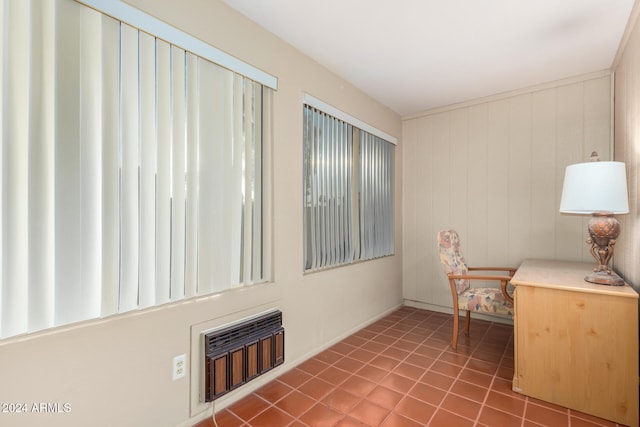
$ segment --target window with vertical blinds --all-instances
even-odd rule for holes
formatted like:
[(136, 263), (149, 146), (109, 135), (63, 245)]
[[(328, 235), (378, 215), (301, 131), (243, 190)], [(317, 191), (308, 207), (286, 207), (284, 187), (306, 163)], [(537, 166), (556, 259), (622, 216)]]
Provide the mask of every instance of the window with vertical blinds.
[(0, 0), (0, 40), (1, 156), (0, 338), (124, 312), (267, 280), (269, 276), (268, 246), (269, 230), (264, 227), (268, 169), (266, 165), (270, 88), (140, 29), (71, 0)]
[(394, 145), (380, 137), (324, 112), (306, 103), (303, 108), (304, 112), (304, 133), (303, 137), (304, 159), (304, 269), (308, 271), (391, 255), (394, 251)]

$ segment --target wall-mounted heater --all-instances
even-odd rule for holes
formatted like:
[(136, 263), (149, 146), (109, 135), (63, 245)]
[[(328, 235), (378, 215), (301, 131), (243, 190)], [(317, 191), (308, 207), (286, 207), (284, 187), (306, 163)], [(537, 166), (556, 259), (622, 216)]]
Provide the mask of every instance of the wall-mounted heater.
[(202, 334), (204, 341), (205, 373), (203, 398), (205, 402), (210, 402), (255, 378), (284, 362), (284, 329), (282, 325), (282, 312), (277, 310), (253, 318)]

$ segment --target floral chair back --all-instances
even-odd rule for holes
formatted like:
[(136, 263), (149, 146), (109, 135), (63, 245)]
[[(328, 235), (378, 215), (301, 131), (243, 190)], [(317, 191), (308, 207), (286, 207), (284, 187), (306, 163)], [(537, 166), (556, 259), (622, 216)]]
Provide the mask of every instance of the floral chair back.
[[(438, 233), (438, 245), (441, 264), (444, 271), (447, 275), (451, 274), (458, 275), (464, 275), (468, 273), (468, 267), (460, 248), (460, 242), (458, 233), (454, 230), (443, 230)], [(470, 288), (470, 281), (467, 279), (455, 279), (457, 293), (460, 294)]]

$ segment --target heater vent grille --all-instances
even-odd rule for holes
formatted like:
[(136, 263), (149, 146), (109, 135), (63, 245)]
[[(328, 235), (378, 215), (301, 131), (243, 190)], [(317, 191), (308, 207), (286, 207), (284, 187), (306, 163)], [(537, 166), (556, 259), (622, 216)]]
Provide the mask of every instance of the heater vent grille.
[(216, 353), (237, 345), (239, 341), (251, 340), (259, 336), (264, 335), (266, 331), (273, 331), (281, 327), (282, 323), (282, 312), (276, 311), (239, 324), (230, 326), (226, 328), (207, 334), (206, 335), (206, 348), (205, 350), (207, 354)]
[(284, 330), (282, 326), (282, 313), (278, 310), (204, 334), (205, 372), (203, 400), (209, 402), (240, 386), (284, 362)]

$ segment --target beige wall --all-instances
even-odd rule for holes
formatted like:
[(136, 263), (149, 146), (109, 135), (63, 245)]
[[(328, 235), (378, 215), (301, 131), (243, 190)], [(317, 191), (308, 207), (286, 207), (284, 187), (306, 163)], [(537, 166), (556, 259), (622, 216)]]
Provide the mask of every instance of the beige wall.
[(439, 264), (436, 241), (437, 231), (452, 227), (460, 233), (463, 250), (470, 265), (517, 266), (524, 258), (542, 258), (593, 261), (586, 244), (586, 223), (584, 217), (563, 215), (558, 212), (565, 166), (587, 160), (593, 150), (598, 151), (602, 160), (611, 160), (611, 75), (607, 72), (601, 72), (424, 113), (403, 120), (403, 293), (407, 303), (450, 312), (452, 304), (449, 286)]
[(626, 41), (621, 47), (615, 67), (615, 160), (626, 162), (629, 196), (630, 214), (619, 216), (622, 228), (621, 236), (618, 240), (614, 257), (614, 263), (616, 270), (620, 271), (625, 280), (640, 291), (640, 173), (640, 24), (638, 18), (640, 11), (639, 3), (637, 1), (626, 35)]
[[(198, 336), (201, 329), (219, 326), (275, 307), (282, 310), (286, 332), (286, 365), (216, 402), (219, 409), (354, 330), (383, 315), (402, 303), (401, 272), (401, 229), (402, 141), (396, 151), (396, 256), (308, 275), (302, 275), (302, 93), (306, 92), (400, 139), (401, 135), (400, 117), (232, 10), (219, 0), (129, 0), (131, 4), (279, 78), (279, 89), (274, 96), (273, 210), (274, 254), (274, 283), (230, 291), (212, 297), (191, 300), (154, 309), (57, 329), (0, 342), (0, 402), (49, 403), (70, 403), (72, 412), (64, 414), (0, 414), (0, 425), (25, 426), (164, 426), (187, 425), (211, 412), (211, 405), (198, 404), (199, 352)], [(186, 352), (190, 362), (188, 378), (171, 381), (171, 359)]]

